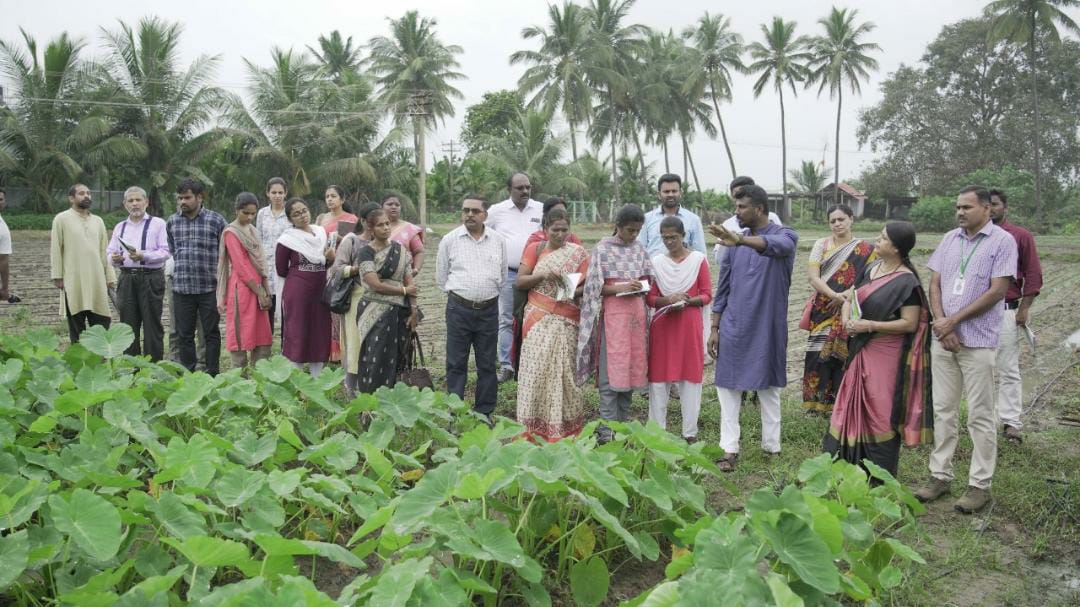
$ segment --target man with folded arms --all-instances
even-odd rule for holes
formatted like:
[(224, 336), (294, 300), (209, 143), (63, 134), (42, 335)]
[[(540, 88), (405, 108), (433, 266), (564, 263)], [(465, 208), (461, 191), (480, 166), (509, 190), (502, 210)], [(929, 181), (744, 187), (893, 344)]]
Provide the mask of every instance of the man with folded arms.
[(439, 288), (447, 293), (445, 320), (447, 329), (446, 348), (446, 369), (447, 391), (463, 398), (467, 378), (469, 350), (473, 350), (477, 371), (474, 410), (490, 419), (497, 402), (497, 386), (496, 365), (498, 358), (500, 288), (508, 278), (507, 245), (502, 236), (485, 225), (487, 202), (479, 196), (469, 195), (462, 202), (462, 225), (444, 236), (439, 243), (436, 265), (436, 281)]
[[(161, 361), (164, 353), (164, 331), (162, 321), (163, 302), (165, 291), (164, 265), (170, 256), (164, 220), (147, 214), (146, 210), (148, 202), (145, 190), (133, 185), (124, 192), (124, 205), (130, 216), (114, 228), (111, 239), (106, 251), (112, 264), (120, 273), (117, 290), (117, 301), (119, 320), (133, 328), (135, 339), (125, 353), (136, 356), (147, 353), (154, 362)], [(143, 343), (140, 347), (140, 331), (143, 337)]]

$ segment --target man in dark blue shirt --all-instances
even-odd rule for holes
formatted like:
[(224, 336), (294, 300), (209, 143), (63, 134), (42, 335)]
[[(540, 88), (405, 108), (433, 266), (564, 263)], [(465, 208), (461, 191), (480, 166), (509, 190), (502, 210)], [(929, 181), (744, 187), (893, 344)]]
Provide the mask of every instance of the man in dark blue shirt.
[(180, 363), (190, 371), (194, 371), (196, 366), (195, 331), (197, 321), (201, 324), (206, 344), (206, 372), (211, 375), (219, 373), (220, 341), (219, 316), (216, 299), (218, 260), (221, 235), (227, 224), (222, 215), (203, 207), (204, 185), (197, 180), (188, 178), (181, 181), (176, 190), (179, 211), (168, 218), (167, 225), (168, 244), (174, 258), (172, 282), (173, 297), (172, 312), (178, 335)]

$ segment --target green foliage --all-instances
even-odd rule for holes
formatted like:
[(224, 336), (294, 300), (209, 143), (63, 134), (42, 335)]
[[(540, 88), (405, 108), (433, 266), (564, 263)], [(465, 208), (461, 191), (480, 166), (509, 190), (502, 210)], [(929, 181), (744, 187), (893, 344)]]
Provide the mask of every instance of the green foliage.
[(968, 185), (980, 185), (988, 188), (995, 188), (1003, 190), (1008, 198), (1008, 214), (1011, 219), (1022, 223), (1035, 216), (1035, 204), (1034, 189), (1035, 179), (1032, 173), (1006, 165), (998, 170), (987, 168), (979, 169), (961, 177), (953, 184), (953, 191), (958, 191)]
[(955, 196), (927, 196), (919, 199), (910, 210), (909, 219), (915, 226), (919, 230), (943, 232), (956, 228), (956, 213), (955, 208), (956, 200)]
[[(716, 517), (705, 516), (674, 533), (689, 550), (672, 560), (666, 571), (668, 581), (640, 595), (629, 605), (711, 605), (718, 589), (723, 589), (725, 605), (833, 605), (842, 596), (844, 601), (873, 601), (901, 583), (908, 563), (925, 563), (919, 554), (894, 536), (915, 527), (915, 515), (925, 511), (912, 494), (887, 472), (867, 460), (866, 465), (877, 486), (868, 486), (867, 473), (858, 467), (823, 454), (802, 464), (798, 476), (801, 488), (790, 484), (779, 492), (763, 488), (751, 495), (744, 510)], [(768, 567), (765, 571), (758, 564), (763, 558)]]
[(490, 145), (494, 142), (507, 139), (525, 111), (522, 95), (515, 90), (501, 90), (484, 93), (480, 102), (467, 107), (461, 136), (462, 141), (469, 153), (496, 150)]
[[(678, 597), (697, 597), (714, 569), (740, 576), (732, 591), (755, 597), (801, 597), (809, 604), (840, 595), (872, 597), (903, 574), (889, 569), (894, 555), (919, 558), (889, 535), (910, 524), (909, 495), (885, 474), (882, 486), (871, 490), (859, 469), (823, 459), (809, 461), (800, 476), (805, 488), (755, 492), (742, 515), (720, 515), (710, 509), (703, 484), (706, 477), (734, 491), (712, 463), (718, 448), (701, 443), (691, 446), (655, 425), (613, 424), (618, 439), (598, 447), (588, 425), (579, 438), (539, 445), (520, 439), (522, 427), (502, 419), (491, 429), (457, 397), (399, 386), (341, 403), (332, 398), (343, 373), (329, 371), (314, 380), (279, 357), (259, 362), (248, 380), (234, 370), (214, 378), (118, 353), (132, 335), (114, 326), (61, 354), (49, 334), (0, 335), (0, 515), (5, 531), (0, 548), (0, 597), (15, 602), (50, 600), (76, 604), (236, 604), (270, 600), (274, 604), (334, 605), (317, 587), (323, 560), (353, 578), (339, 596), (337, 605), (494, 605), (523, 600), (530, 604), (551, 604), (553, 594), (590, 606), (605, 602), (613, 573), (629, 560), (658, 562), (670, 544), (694, 547), (667, 567)], [(767, 577), (757, 574), (755, 550), (773, 566)], [(298, 577), (300, 562), (312, 563), (311, 581)], [(360, 426), (360, 413), (370, 413), (370, 425)]]

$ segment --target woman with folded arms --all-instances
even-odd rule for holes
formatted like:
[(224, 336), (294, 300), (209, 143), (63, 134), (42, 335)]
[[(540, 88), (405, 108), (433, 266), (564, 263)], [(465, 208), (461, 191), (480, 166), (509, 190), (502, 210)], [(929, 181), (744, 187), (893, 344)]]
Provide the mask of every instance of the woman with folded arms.
[(312, 376), (318, 376), (330, 356), (330, 310), (322, 301), (322, 294), (325, 286), (327, 265), (334, 260), (334, 249), (328, 246), (327, 236), (322, 227), (312, 224), (308, 206), (302, 198), (293, 198), (286, 205), (286, 212), (292, 226), (283, 233), (278, 241), (275, 258), (282, 323), (282, 354), (299, 369), (308, 364)]
[(268, 312), (272, 305), (266, 263), (259, 235), (253, 225), (258, 209), (258, 198), (250, 192), (242, 192), (236, 199), (236, 219), (225, 228), (220, 246), (217, 288), (218, 309), (224, 319), (227, 350), (230, 354), (233, 367), (245, 368), (270, 355), (272, 335)]

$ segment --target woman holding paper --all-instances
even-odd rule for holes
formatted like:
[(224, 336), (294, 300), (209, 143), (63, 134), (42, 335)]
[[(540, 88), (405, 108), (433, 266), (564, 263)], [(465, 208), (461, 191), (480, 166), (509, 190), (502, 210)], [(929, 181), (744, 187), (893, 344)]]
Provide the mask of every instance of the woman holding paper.
[(685, 229), (681, 220), (674, 215), (663, 219), (660, 224), (660, 235), (668, 253), (651, 258), (655, 279), (646, 298), (647, 305), (656, 309), (650, 329), (648, 369), (649, 383), (649, 418), (665, 428), (670, 384), (678, 385), (683, 418), (682, 435), (688, 442), (695, 442), (697, 433), (697, 422), (700, 408), (704, 362), (703, 321), (701, 309), (711, 301), (712, 288), (708, 263), (703, 253), (687, 249), (684, 244)]
[[(649, 290), (648, 280), (653, 277), (653, 269), (646, 250), (636, 239), (646, 219), (640, 207), (628, 203), (617, 213), (615, 234), (601, 240), (592, 252), (581, 305), (581, 317), (577, 351), (577, 384), (582, 385), (590, 374), (595, 373), (600, 394), (600, 415), (605, 420), (624, 421), (628, 419), (633, 392), (647, 386), (648, 328), (644, 296)], [(599, 442), (611, 441), (614, 435), (609, 427), (602, 425), (597, 431)]]
[(577, 434), (585, 423), (582, 390), (574, 381), (574, 357), (577, 345), (580, 310), (575, 301), (582, 291), (581, 282), (588, 269), (589, 254), (582, 246), (567, 241), (570, 231), (569, 217), (564, 210), (553, 209), (543, 219), (546, 241), (536, 242), (525, 248), (514, 287), (528, 292), (528, 301), (524, 311), (518, 380), (517, 421), (525, 425), (527, 437), (552, 442)]
[[(324, 199), (328, 211), (317, 216), (315, 223), (323, 228), (327, 235), (330, 246), (336, 250), (343, 238), (344, 224), (339, 231), (339, 224), (345, 222), (355, 228), (358, 223), (358, 217), (347, 210), (345, 201), (347, 194), (342, 186), (331, 185), (325, 190)], [(342, 315), (331, 313), (330, 361), (341, 361), (340, 331), (341, 332)], [(344, 233), (350, 233), (351, 229)]]
[(842, 308), (842, 317), (849, 335), (847, 368), (838, 388), (830, 426), (823, 443), (824, 450), (856, 464), (868, 459), (896, 476), (901, 443), (910, 446), (932, 441), (932, 407), (930, 381), (929, 305), (916, 271), (908, 256), (915, 243), (915, 229), (909, 222), (888, 222), (876, 242), (878, 261), (866, 267), (859, 275)]

